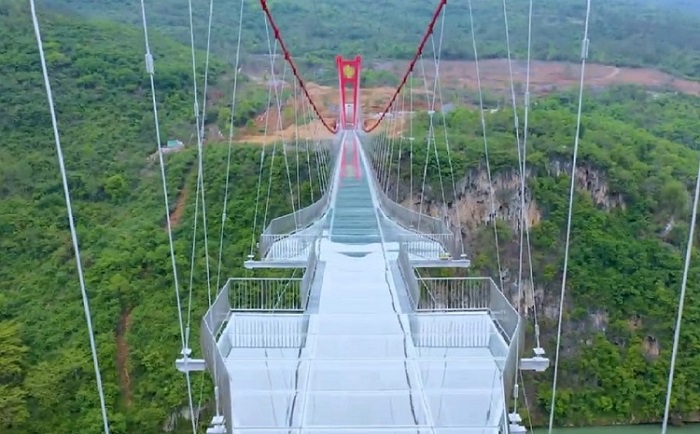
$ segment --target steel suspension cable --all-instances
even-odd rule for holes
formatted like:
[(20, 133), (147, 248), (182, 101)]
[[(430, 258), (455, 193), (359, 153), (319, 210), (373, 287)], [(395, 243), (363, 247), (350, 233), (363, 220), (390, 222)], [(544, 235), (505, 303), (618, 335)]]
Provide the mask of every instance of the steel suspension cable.
[[(529, 116), (531, 101), (530, 88), (531, 66), (532, 29), (533, 7), (533, 0), (529, 0), (526, 73), (526, 79), (524, 99), (524, 117), (522, 151), (520, 189), (521, 202), (520, 223), (521, 232), (520, 237), (519, 256), (520, 272), (523, 262), (523, 230), (525, 234), (525, 243), (527, 252), (529, 275), (533, 309), (534, 323), (534, 331), (537, 350), (541, 348), (540, 341), (540, 332), (537, 311), (537, 301), (535, 295), (535, 285), (530, 236), (530, 225), (528, 220), (525, 216), (525, 207), (526, 203), (525, 199), (527, 172), (527, 146), (529, 134)], [(523, 397), (527, 413), (531, 432), (532, 430), (532, 420), (523, 377), (521, 372), (516, 366), (516, 379), (519, 374), (523, 390)], [(517, 412), (517, 400), (514, 403)], [(515, 387), (519, 386), (516, 380)], [(516, 392), (515, 397), (517, 399), (518, 394)]]
[[(524, 118), (522, 150), (521, 189), (521, 227), (523, 227), (525, 232), (525, 238), (526, 251), (528, 259), (530, 284), (532, 292), (536, 347), (540, 349), (540, 332), (537, 311), (537, 304), (535, 298), (535, 286), (530, 237), (530, 226), (529, 222), (525, 217), (525, 204), (527, 152), (527, 148), (529, 133), (529, 115), (531, 104), (530, 84), (531, 74), (532, 18), (533, 14), (533, 0), (529, 0), (528, 23), (527, 54), (526, 79), (524, 99)], [(521, 243), (520, 252), (520, 261), (523, 262), (522, 245)]]
[[(274, 166), (277, 149), (277, 141), (275, 140), (273, 144), (268, 181), (267, 193), (264, 213), (263, 218), (263, 228), (268, 224), (267, 216), (268, 217), (272, 185), (272, 179), (274, 171)], [(272, 88), (278, 103), (279, 101), (279, 96), (277, 88), (277, 84), (274, 71), (274, 55), (271, 55), (270, 59), (271, 71)], [(287, 64), (285, 63), (281, 80), (283, 84), (287, 71)], [(268, 36), (267, 40), (268, 42), (268, 49), (272, 54), (271, 41), (269, 37), (269, 32), (266, 32)], [(270, 109), (267, 112), (266, 124), (269, 124)], [(268, 25), (266, 23), (266, 30), (268, 29)], [(278, 122), (279, 120), (279, 113), (278, 115)]]
[(587, 5), (584, 29), (584, 33), (581, 50), (581, 68), (579, 88), (577, 119), (576, 133), (574, 141), (569, 198), (564, 259), (559, 309), (554, 370), (551, 405), (549, 418), (548, 433), (552, 434), (553, 427), (559, 364), (560, 360), (561, 337), (568, 268), (573, 208), (573, 203), (576, 180), (576, 167), (577, 157), (580, 139), (582, 110), (586, 60), (588, 56), (589, 44), (590, 42), (588, 36), (591, 5), (591, 0), (587, 0)]
[[(428, 143), (426, 153), (426, 161), (424, 169), (423, 189), (424, 191), (427, 178), (427, 170), (430, 157), (429, 158), (431, 140), (433, 146), (434, 156), (436, 160), (438, 176), (442, 200), (443, 218), (447, 218), (447, 202), (445, 193), (444, 184), (442, 177), (440, 161), (436, 142), (434, 122), (435, 103), (437, 95), (437, 74), (440, 72), (436, 62), (436, 79), (433, 84), (432, 98), (428, 99), (429, 120), (428, 139)], [(422, 55), (421, 57), (421, 68), (423, 75), (424, 89), (427, 99), (430, 94), (427, 84), (427, 76)], [(421, 210), (424, 197), (422, 192)], [(421, 216), (419, 216), (419, 221), (418, 226), (420, 226)]]
[(209, 68), (210, 57), (211, 37), (212, 24), (214, 7), (214, 0), (210, 0), (209, 5), (207, 36), (204, 79), (202, 95), (203, 93), (203, 99), (201, 108), (202, 112), (201, 117), (202, 121), (200, 126), (201, 128), (201, 135), (204, 139), (205, 135), (206, 109)]
[[(429, 160), (430, 156), (430, 142), (432, 135), (432, 120), (429, 125), (428, 138), (428, 145), (426, 149), (426, 156), (424, 168), (423, 173), (423, 178), (421, 188), (420, 198), (419, 213), (417, 228), (419, 230), (420, 228), (421, 218), (423, 214), (423, 207), (425, 196), (425, 191)], [(428, 97), (428, 93), (425, 75), (425, 71), (423, 67), (423, 72), (424, 86), (426, 94), (426, 99), (428, 100), (428, 104), (430, 104)], [(421, 56), (421, 66), (423, 61)]]
[(222, 266), (225, 226), (227, 219), (227, 211), (230, 182), (231, 165), (233, 144), (234, 126), (234, 121), (236, 106), (236, 98), (238, 83), (241, 46), (242, 31), (245, 0), (241, 0), (240, 5), (238, 28), (237, 43), (234, 70), (234, 79), (231, 104), (231, 113), (229, 121), (228, 147), (224, 199), (221, 220), (221, 226), (218, 259), (217, 274), (216, 283), (217, 295), (220, 288), (220, 281)]
[(390, 117), (389, 124), (385, 130), (386, 134), (385, 138), (386, 140), (386, 145), (380, 161), (381, 168), (378, 180), (385, 194), (388, 192), (388, 185), (386, 181), (388, 172), (390, 171), (390, 163), (393, 151), (393, 133), (395, 126), (396, 118), (393, 112)]
[[(435, 47), (434, 37), (432, 38), (436, 76), (435, 86), (437, 90), (439, 103), (440, 103), (444, 137), (451, 180), (455, 205), (458, 199), (454, 171), (447, 129), (447, 121), (446, 112), (444, 108), (444, 100), (441, 85), (439, 71), (440, 58), (444, 36), (444, 32), (446, 12), (442, 14), (442, 22), (440, 34), (440, 40), (437, 51)], [(464, 239), (462, 235), (462, 223), (459, 206), (455, 206), (455, 215), (457, 222), (457, 226), (461, 248), (461, 257), (466, 258)]]
[[(200, 117), (197, 83), (196, 58), (194, 39), (194, 30), (192, 4), (192, 0), (188, 0), (188, 4), (192, 66), (195, 122), (197, 133), (198, 169), (197, 191), (201, 195), (202, 213), (202, 222), (205, 256), (205, 263), (207, 284), (208, 306), (211, 306), (211, 293), (210, 262), (208, 248), (208, 242), (206, 208), (204, 183), (203, 154), (203, 143), (204, 117)], [(205, 72), (205, 76), (202, 114), (206, 113), (206, 92), (208, 71)], [(190, 325), (189, 313), (191, 310), (191, 300), (188, 307), (188, 330)], [(209, 45), (208, 43), (207, 54), (206, 69), (208, 70)], [(211, 17), (210, 15), (209, 28), (209, 34), (211, 31)], [(196, 241), (196, 231), (193, 240), (193, 245)], [(212, 0), (210, 0), (211, 8), (213, 8)], [(189, 330), (186, 335), (189, 337)]]
[(414, 200), (413, 193), (413, 180), (414, 134), (413, 123), (414, 125), (414, 99), (413, 80), (412, 76), (409, 82), (409, 99), (410, 107), (409, 130), (409, 164), (410, 168), (409, 177), (409, 195), (411, 203), (411, 209), (413, 209), (413, 204)]
[[(309, 185), (310, 197), (311, 203), (314, 203), (315, 201), (314, 197), (312, 168), (310, 154), (310, 145), (309, 141), (308, 136), (305, 136), (304, 139), (306, 159), (306, 164), (308, 173)], [(306, 126), (310, 123), (308, 119), (306, 119), (307, 114), (305, 112), (306, 107), (304, 99), (301, 102), (302, 107), (302, 111), (303, 121)], [(297, 85), (295, 81), (294, 86), (294, 95), (295, 105), (298, 98)], [(298, 128), (297, 127), (296, 134), (298, 138)], [(295, 110), (295, 118), (297, 113)]]
[[(195, 208), (191, 256), (187, 311), (187, 322), (185, 330), (185, 346), (182, 353), (186, 357), (190, 351), (189, 346), (194, 286), (194, 274), (196, 250), (199, 203), (200, 197), (202, 202), (202, 223), (204, 243), (208, 306), (211, 307), (212, 300), (211, 295), (211, 278), (207, 226), (206, 208), (203, 173), (203, 151), (202, 146), (204, 131), (204, 125), (206, 113), (206, 101), (210, 48), (210, 41), (213, 11), (213, 0), (210, 0), (210, 9), (208, 27), (207, 47), (203, 93), (203, 104), (201, 118), (199, 111), (196, 66), (196, 60), (194, 42), (194, 32), (192, 2), (188, 0), (190, 38), (193, 78), (193, 85), (194, 109), (197, 138), (198, 162), (198, 172), (195, 199)], [(193, 432), (196, 432), (199, 419), (192, 407), (191, 412), (192, 416), (191, 420)], [(188, 380), (188, 395), (192, 394), (188, 371), (185, 376)], [(200, 386), (200, 396), (203, 389), (203, 382)], [(188, 400), (193, 401), (191, 396)]]
[(478, 52), (475, 35), (475, 30), (472, 4), (471, 0), (468, 0), (468, 7), (470, 19), (471, 36), (475, 62), (475, 66), (479, 99), (479, 106), (481, 125), (484, 147), (485, 161), (487, 173), (487, 179), (489, 186), (489, 200), (490, 198), (492, 224), (494, 231), (495, 248), (500, 286), (502, 293), (504, 290), (504, 279), (500, 255), (500, 249), (497, 225), (497, 210), (495, 204), (495, 193), (493, 185), (488, 148), (487, 130), (484, 112), (483, 92), (480, 73)]
[(110, 430), (100, 369), (89, 304), (83, 270), (78, 237), (75, 223), (62, 148), (50, 79), (44, 52), (43, 43), (34, 0), (30, 0), (31, 14), (38, 49), (47, 99), (49, 107), (57, 156), (61, 175), (73, 249), (75, 254), (76, 266), (89, 338), (94, 369), (100, 402), (100, 410), (105, 434), (109, 434)]
[(441, 0), (437, 6), (429, 23), (425, 32), (420, 41), (417, 49), (409, 65), (391, 99), (375, 123), (371, 126), (367, 128), (363, 128), (364, 132), (369, 133), (371, 132), (379, 126), (393, 105), (396, 99), (406, 83), (407, 80), (414, 68), (415, 64), (422, 55), (424, 47), (427, 42), (429, 37), (433, 34), (433, 30), (439, 16), (447, 3), (447, 0)]
[[(319, 153), (319, 149), (318, 142), (312, 139), (313, 144), (313, 148), (314, 159), (316, 163), (316, 174), (318, 179), (319, 189), (320, 195), (322, 196), (326, 190), (326, 186), (324, 177), (322, 171), (323, 167), (322, 166), (323, 164), (320, 157)], [(313, 117), (311, 114), (311, 109), (308, 100), (304, 99), (304, 109), (306, 117), (311, 124), (313, 121)], [(307, 140), (307, 146), (311, 146), (308, 142)], [(313, 199), (313, 191), (312, 193), (312, 201)]]
[[(294, 189), (292, 185), (292, 177), (289, 168), (289, 161), (287, 157), (287, 141), (284, 136), (284, 120), (282, 117), (282, 103), (280, 93), (285, 93), (284, 92), (285, 78), (287, 70), (287, 64), (282, 72), (282, 92), (277, 87), (277, 80), (275, 77), (274, 58), (270, 57), (270, 68), (272, 81), (274, 85), (275, 99), (275, 105), (277, 109), (277, 132), (282, 141), (282, 153), (284, 157), (284, 164), (287, 175), (287, 181), (289, 188), (289, 196), (292, 206), (292, 215), (294, 218), (294, 225), (298, 230), (299, 224), (297, 220), (296, 208), (294, 204)], [(267, 197), (267, 201), (269, 205), (272, 182), (272, 170), (270, 170), (270, 183), (268, 184)], [(273, 151), (273, 156), (277, 146), (277, 140), (275, 140)], [(267, 207), (264, 214), (267, 215)]]
[[(173, 271), (173, 276), (182, 348), (181, 353), (186, 360), (189, 355), (187, 344), (187, 334), (185, 330), (182, 312), (182, 307), (178, 274), (176, 262), (168, 196), (167, 181), (165, 173), (165, 164), (161, 147), (161, 138), (154, 77), (155, 72), (153, 56), (150, 49), (150, 45), (148, 33), (148, 27), (145, 9), (145, 0), (141, 0), (141, 10), (145, 47), (146, 52), (145, 57), (146, 69), (149, 77), (151, 92), (158, 154), (164, 197), (164, 204), (171, 262), (171, 266)], [(193, 432), (196, 432), (196, 427), (194, 407), (192, 391), (191, 378), (189, 372), (185, 372), (189, 411), (192, 416), (192, 426)]]
[[(188, 3), (193, 79), (194, 108), (197, 133), (198, 169), (197, 184), (195, 198), (195, 208), (190, 266), (190, 272), (187, 311), (187, 322), (185, 332), (185, 348), (182, 353), (190, 353), (189, 342), (191, 327), (192, 310), (194, 286), (194, 276), (197, 236), (197, 231), (200, 197), (202, 202), (202, 221), (205, 257), (205, 264), (208, 306), (211, 307), (212, 300), (211, 291), (211, 277), (209, 252), (205, 196), (203, 174), (203, 141), (206, 112), (206, 106), (210, 49), (211, 31), (213, 12), (213, 0), (210, 0), (206, 57), (203, 90), (203, 101), (201, 117), (199, 111), (196, 68), (196, 59), (194, 45), (194, 30), (191, 0)], [(199, 421), (199, 415), (192, 414), (193, 432), (196, 432)], [(200, 381), (200, 403), (203, 395), (203, 381)], [(215, 379), (217, 375), (215, 368), (214, 373)], [(189, 371), (185, 375), (189, 378)]]
[[(396, 104), (394, 112), (395, 121), (392, 131), (393, 140), (391, 149), (389, 165), (389, 169), (387, 173), (387, 184), (391, 186), (394, 175), (394, 169), (393, 164), (397, 164), (396, 168), (397, 172), (400, 165), (400, 159), (402, 150), (403, 136), (403, 119), (402, 115), (405, 111), (405, 92), (402, 92), (401, 100)], [(399, 186), (397, 177), (397, 183), (394, 184), (395, 196), (398, 194)], [(389, 197), (388, 190), (387, 192), (387, 197)], [(394, 155), (398, 156), (395, 159)]]
[(293, 74), (305, 95), (322, 124), (329, 132), (334, 133), (338, 132), (338, 128), (332, 128), (322, 116), (320, 111), (311, 97), (307, 89), (304, 81), (298, 71), (290, 52), (285, 44), (280, 31), (269, 9), (267, 0), (259, 0), (262, 8), (273, 30), (275, 39), (279, 42), (280, 47), (283, 52), (285, 60), (289, 65)]
[(693, 209), (691, 216), (688, 238), (685, 256), (683, 273), (676, 320), (675, 325), (674, 336), (670, 366), (663, 419), (662, 426), (662, 434), (666, 434), (668, 427), (668, 422), (670, 411), (673, 385), (678, 349), (680, 340), (680, 336), (685, 299), (686, 295), (687, 283), (693, 246), (695, 240), (694, 233), (697, 220), (697, 211), (699, 203), (700, 193), (700, 166), (699, 164), (696, 181), (693, 204)]
[[(175, 257), (172, 229), (165, 171), (165, 164), (162, 151), (160, 147), (161, 139), (155, 87), (155, 73), (153, 57), (151, 53), (150, 48), (144, 0), (141, 0), (141, 7), (146, 53), (146, 68), (149, 75), (152, 98), (157, 147), (161, 171), (161, 175), (163, 188), (167, 230), (168, 234), (171, 263), (175, 288), (179, 322), (182, 344), (182, 354), (186, 359), (189, 355), (187, 344), (187, 334), (184, 327), (182, 314), (182, 310), (179, 281), (177, 267)], [(189, 409), (194, 418), (194, 410), (192, 393), (191, 388), (191, 379), (188, 372), (185, 374), (188, 392)], [(192, 430), (196, 430), (195, 425)]]
[[(521, 181), (521, 187), (524, 174), (522, 171), (523, 167), (522, 162), (522, 152), (519, 123), (517, 109), (517, 101), (515, 92), (512, 62), (512, 52), (511, 50), (509, 24), (507, 10), (506, 0), (502, 0), (503, 7), (507, 53), (507, 60), (509, 73), (511, 97), (515, 132), (519, 166)], [(520, 314), (522, 310), (522, 253), (519, 262), (518, 279), (518, 288), (516, 300), (516, 311)], [(520, 240), (521, 252), (522, 252), (523, 238), (524, 231), (522, 225), (523, 224), (519, 224)], [(524, 212), (522, 206), (524, 198), (521, 193), (521, 218)]]
[(295, 150), (296, 166), (297, 200), (297, 209), (302, 209), (301, 192), (300, 160), (299, 153), (299, 123), (297, 97), (298, 99), (297, 88), (297, 83), (298, 82), (294, 81), (293, 86), (293, 93), (294, 115), (294, 136)]
[(384, 190), (388, 197), (390, 185), (390, 177), (392, 173), (392, 169), (391, 165), (393, 161), (394, 149), (396, 145), (397, 140), (396, 136), (396, 132), (398, 121), (398, 108), (394, 106), (393, 111), (391, 118), (389, 130), (390, 134), (389, 139), (389, 150), (385, 157), (386, 157), (385, 168), (383, 179), (385, 186)]
[[(275, 103), (277, 114), (277, 131), (282, 140), (282, 150), (286, 172), (292, 209), (292, 213), (295, 223), (295, 229), (299, 227), (294, 200), (294, 196), (290, 170), (287, 152), (287, 142), (283, 134), (284, 122), (281, 105), (282, 105), (280, 93), (284, 92), (285, 79), (287, 68), (286, 63), (284, 68), (281, 82), (282, 92), (277, 88), (277, 81), (275, 77), (274, 64), (274, 56), (270, 58), (271, 67), (271, 79), (274, 85)], [(271, 169), (268, 187), (268, 191), (267, 204), (269, 203), (270, 198), (273, 173)], [(274, 161), (274, 155), (277, 145), (277, 141), (275, 140), (273, 151), (273, 163)], [(269, 32), (267, 32), (268, 48), (270, 47), (270, 43)], [(267, 214), (267, 206), (266, 206), (265, 217)], [(296, 113), (296, 103), (295, 105), (295, 115)], [(266, 216), (264, 222), (266, 223)], [(298, 156), (297, 161), (298, 164)]]
[[(440, 27), (440, 41), (437, 48), (435, 46), (435, 37), (431, 38), (433, 49), (433, 61), (435, 64), (435, 82), (433, 88), (433, 92), (437, 92), (438, 100), (440, 103), (440, 112), (442, 119), (442, 129), (445, 142), (445, 148), (447, 152), (447, 163), (450, 170), (450, 177), (452, 184), (452, 194), (455, 204), (455, 217), (457, 221), (457, 230), (459, 234), (459, 241), (461, 249), (461, 257), (465, 259), (464, 240), (462, 236), (462, 217), (457, 204), (457, 186), (455, 179), (454, 165), (452, 163), (452, 154), (450, 151), (450, 141), (447, 132), (447, 116), (445, 112), (445, 102), (442, 95), (442, 88), (440, 80), (440, 63), (445, 30), (445, 16), (447, 12), (442, 13), (442, 23)], [(444, 186), (442, 186), (442, 171), (440, 168), (440, 162), (438, 159), (438, 169), (440, 172), (440, 184), (443, 191), (443, 200), (445, 204), (445, 217), (449, 222), (449, 217), (447, 213), (447, 203), (445, 200)], [(437, 159), (437, 143), (435, 143), (435, 153)]]
[[(396, 183), (396, 187), (395, 202), (399, 204), (399, 187), (401, 179), (401, 162), (403, 155), (403, 147), (405, 139), (404, 130), (404, 125), (402, 122), (401, 127), (399, 146), (397, 160)], [(404, 116), (406, 112), (405, 108), (406, 102), (406, 92), (402, 92), (402, 98), (401, 105), (402, 109), (401, 111)]]
[[(320, 146), (320, 140), (313, 139), (312, 141), (314, 159), (316, 163), (316, 170), (319, 186), (319, 192), (321, 196), (324, 194), (327, 188), (328, 181), (325, 176), (324, 171), (324, 160)], [(305, 115), (311, 125), (315, 119), (313, 115), (312, 109), (308, 100), (304, 98), (304, 109)], [(315, 128), (311, 130), (315, 132)]]
[[(401, 157), (403, 150), (403, 143), (404, 139), (403, 134), (403, 118), (402, 114), (405, 113), (405, 92), (402, 91), (401, 100), (396, 108), (394, 115), (395, 117), (395, 127), (392, 133), (396, 136), (392, 146), (392, 151), (390, 157), (389, 171), (387, 174), (387, 183), (391, 186), (391, 180), (395, 178), (394, 191), (395, 203), (399, 201), (400, 170), (401, 162)], [(396, 174), (394, 178), (393, 165), (395, 160), (396, 164)], [(396, 150), (396, 159), (394, 160), (394, 150)], [(389, 196), (387, 190), (387, 198)]]
[[(269, 124), (269, 116), (266, 116), (264, 129), (263, 144), (261, 148), (261, 151), (259, 163), (260, 167), (259, 168), (255, 206), (253, 226), (251, 234), (251, 241), (249, 257), (252, 259), (254, 255), (253, 253), (255, 244), (255, 237), (259, 212), (260, 198), (260, 193), (262, 185), (262, 176), (264, 168), (266, 151), (267, 151), (267, 139)], [(269, 113), (269, 109), (272, 101), (272, 89), (271, 86), (268, 90), (268, 97), (266, 107), (266, 115)], [(270, 50), (272, 58), (276, 55), (277, 49), (277, 44), (275, 44), (272, 50)], [(268, 50), (270, 47), (269, 36), (269, 32), (265, 31), (268, 37)], [(267, 19), (264, 18), (264, 19), (267, 31)], [(262, 230), (264, 230), (264, 221), (262, 225)]]
[[(229, 118), (229, 128), (226, 173), (225, 188), (221, 219), (221, 226), (219, 242), (219, 248), (217, 264), (217, 271), (215, 288), (217, 297), (219, 295), (223, 257), (224, 237), (227, 215), (228, 200), (230, 185), (230, 177), (232, 156), (234, 123), (234, 119), (236, 107), (236, 97), (238, 84), (243, 15), (245, 0), (241, 0), (240, 6), (238, 28), (237, 44), (234, 68), (234, 79), (231, 103), (231, 114)], [(204, 374), (200, 379), (198, 403), (196, 408), (200, 408), (203, 400), (204, 383), (203, 382)], [(215, 397), (216, 415), (220, 415), (218, 395)], [(218, 376), (217, 367), (214, 365), (214, 383), (218, 384)], [(199, 413), (195, 419), (195, 425), (198, 430), (199, 427)], [(207, 46), (209, 47), (211, 33), (209, 29)], [(210, 5), (210, 27), (213, 9)], [(201, 117), (205, 118), (205, 108)], [(205, 74), (205, 90), (207, 81), (208, 81)], [(203, 94), (206, 96), (206, 89)]]

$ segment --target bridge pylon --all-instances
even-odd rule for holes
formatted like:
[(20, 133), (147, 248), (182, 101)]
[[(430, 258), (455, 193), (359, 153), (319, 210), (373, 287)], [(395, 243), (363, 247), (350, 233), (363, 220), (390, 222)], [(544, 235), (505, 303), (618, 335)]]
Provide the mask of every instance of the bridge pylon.
[[(339, 115), (339, 126), (341, 130), (352, 129), (356, 129), (360, 122), (359, 101), (360, 75), (362, 60), (361, 56), (357, 56), (353, 59), (345, 59), (339, 55), (336, 59), (337, 70), (339, 79), (340, 106)], [(348, 98), (348, 87), (350, 91), (350, 98)]]

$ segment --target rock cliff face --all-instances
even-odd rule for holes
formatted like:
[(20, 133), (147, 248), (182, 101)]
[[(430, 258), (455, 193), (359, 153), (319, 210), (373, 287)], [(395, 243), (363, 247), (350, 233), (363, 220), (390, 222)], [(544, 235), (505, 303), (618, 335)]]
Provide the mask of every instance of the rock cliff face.
[[(524, 205), (526, 221), (530, 228), (538, 225), (545, 216), (526, 185), (524, 202), (520, 198), (521, 180), (519, 172), (514, 170), (492, 175), (493, 197), (493, 205), (486, 169), (474, 169), (455, 181), (456, 201), (452, 193), (451, 180), (445, 180), (445, 201), (442, 200), (442, 192), (426, 190), (421, 204), (420, 193), (409, 197), (408, 191), (399, 186), (398, 197), (403, 206), (437, 217), (447, 216), (455, 229), (461, 227), (466, 250), (474, 253), (480, 250), (472, 234), (497, 218), (517, 233), (519, 229), (520, 210)], [(531, 282), (526, 271), (523, 276), (524, 293), (521, 298), (517, 295), (518, 259), (517, 255), (502, 255), (504, 292), (510, 296), (511, 301), (515, 304), (519, 297), (525, 312), (532, 313), (536, 302), (539, 317), (556, 321), (558, 317), (559, 295), (558, 288), (546, 288), (538, 282)], [(590, 166), (577, 167), (576, 174), (577, 188), (587, 192), (598, 206), (606, 210), (625, 206), (622, 196), (611, 193), (604, 173)], [(607, 315), (602, 312), (590, 312), (588, 317), (577, 328), (583, 332), (582, 337), (594, 331), (604, 331), (607, 325)], [(545, 176), (567, 176), (571, 170), (571, 162), (550, 161)], [(389, 197), (396, 197), (396, 184), (390, 186)], [(502, 240), (500, 249), (514, 251), (511, 249), (504, 249), (506, 242)], [(528, 170), (527, 177), (532, 176), (532, 172)], [(649, 352), (653, 353), (655, 349), (651, 348)], [(450, 197), (446, 197), (449, 189)]]
[[(452, 193), (451, 180), (444, 180), (445, 201), (441, 191), (427, 189), (422, 200), (420, 194), (410, 195), (405, 186), (390, 185), (389, 197), (398, 199), (403, 206), (437, 217), (447, 216), (454, 228), (461, 227), (465, 245), (471, 257), (483, 247), (478, 245), (472, 234), (488, 225), (496, 218), (513, 230), (516, 235), (519, 228), (520, 209), (524, 206), (527, 224), (531, 227), (537, 226), (546, 216), (532, 196), (532, 192), (526, 187), (524, 202), (520, 196), (521, 175), (515, 170), (493, 175), (491, 186), (484, 168), (472, 170), (455, 181), (456, 199)], [(559, 306), (559, 287), (546, 287), (540, 282), (533, 283), (524, 272), (523, 279), (524, 293), (521, 302), (525, 312), (532, 313), (536, 303), (544, 340), (555, 332)], [(588, 314), (582, 318), (578, 318), (568, 325), (562, 343), (562, 357), (572, 357), (577, 348), (592, 344), (591, 337), (598, 331), (605, 333), (609, 323), (607, 312), (589, 309)], [(584, 165), (576, 169), (577, 188), (588, 193), (596, 205), (604, 210), (624, 209), (626, 205), (622, 196), (611, 191), (603, 171)], [(517, 248), (506, 247), (507, 242), (501, 240), (504, 290), (514, 304), (519, 298), (517, 294), (518, 264)], [(550, 161), (546, 172), (539, 175), (552, 177), (567, 176), (571, 171), (571, 162)], [(644, 339), (642, 345), (645, 357), (651, 361), (659, 357), (660, 344), (655, 336), (648, 335)], [(629, 318), (629, 328), (636, 329), (641, 327), (642, 318)], [(700, 421), (700, 411), (685, 416), (685, 422)], [(674, 226), (672, 215), (667, 223), (666, 234)], [(566, 310), (573, 308), (569, 297)], [(529, 390), (528, 395), (533, 399), (534, 390)], [(631, 420), (630, 423), (655, 422)], [(493, 203), (489, 193), (493, 187)]]
[[(447, 198), (447, 181), (445, 187), (447, 204), (441, 200), (441, 191), (427, 191), (424, 196), (422, 206), (420, 194), (415, 194), (411, 198), (403, 188), (399, 188), (399, 195), (402, 205), (435, 216), (448, 215), (455, 227), (461, 223), (463, 231), (469, 231), (491, 222), (495, 215), (506, 223), (514, 230), (518, 229), (520, 212), (522, 205), (520, 194), (521, 177), (517, 171), (511, 171), (494, 175), (492, 180), (495, 214), (492, 209), (488, 176), (484, 168), (468, 172), (462, 179), (456, 181), (457, 201)], [(576, 176), (578, 188), (588, 192), (596, 204), (605, 209), (625, 206), (621, 196), (611, 194), (603, 173), (589, 166), (577, 167)], [(526, 185), (525, 196), (525, 215), (530, 228), (541, 221), (542, 214)], [(571, 172), (571, 162), (552, 161), (547, 172), (547, 176), (564, 176)], [(532, 172), (528, 170), (526, 176), (531, 176)], [(390, 198), (397, 193), (389, 192)]]
[[(492, 177), (493, 200), (491, 204), (490, 187), (485, 169), (474, 169), (456, 181), (456, 199), (452, 193), (451, 180), (445, 180), (445, 202), (440, 191), (426, 189), (422, 202), (420, 194), (410, 195), (407, 186), (390, 182), (388, 196), (399, 201), (403, 206), (437, 217), (447, 216), (454, 227), (461, 227), (469, 252), (479, 252), (479, 246), (475, 244), (471, 233), (483, 228), (497, 218), (516, 232), (519, 228), (520, 209), (524, 206), (527, 223), (531, 227), (537, 226), (546, 216), (533, 198), (530, 190), (526, 187), (524, 205), (520, 195), (521, 176), (514, 170), (497, 174)], [(535, 304), (541, 321), (543, 337), (555, 333), (559, 302), (559, 287), (547, 287), (535, 281), (535, 288), (528, 277), (524, 275), (524, 293), (521, 302), (527, 312), (532, 312)], [(576, 170), (577, 188), (587, 192), (600, 209), (609, 210), (626, 207), (622, 196), (611, 192), (603, 172), (585, 164)], [(592, 311), (586, 317), (577, 320), (575, 326), (570, 328), (576, 330), (575, 334), (565, 335), (561, 353), (563, 357), (570, 357), (578, 346), (591, 345), (591, 337), (595, 331), (605, 332), (609, 321), (607, 313)], [(514, 304), (517, 299), (517, 256), (505, 258), (503, 270), (505, 289)], [(172, 413), (163, 428), (163, 432), (174, 432), (178, 418), (190, 420), (192, 416), (187, 408), (183, 407)], [(551, 161), (544, 176), (568, 176), (572, 167), (569, 162)], [(655, 336), (647, 336), (642, 343), (645, 355), (650, 361), (659, 357), (659, 344)], [(637, 317), (629, 319), (629, 327), (635, 329), (642, 328), (642, 319)], [(686, 422), (700, 421), (700, 411), (690, 415)], [(533, 403), (535, 391), (531, 389), (526, 392)], [(553, 358), (553, 349), (548, 347), (549, 357)], [(668, 224), (673, 226), (673, 217)], [(199, 409), (200, 416), (205, 407)], [(545, 326), (543, 319), (548, 320)]]

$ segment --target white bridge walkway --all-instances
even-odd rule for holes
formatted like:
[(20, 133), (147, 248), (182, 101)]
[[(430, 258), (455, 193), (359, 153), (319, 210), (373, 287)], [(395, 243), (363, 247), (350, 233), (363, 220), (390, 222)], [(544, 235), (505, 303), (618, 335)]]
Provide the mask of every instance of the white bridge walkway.
[[(294, 216), (296, 230), (283, 234), (269, 227), (261, 238), (261, 261), (248, 261), (248, 267), (304, 267), (303, 277), (288, 279), (230, 279), (202, 321), (201, 343), (205, 360), (178, 360), (180, 370), (208, 369), (216, 383), (217, 412), (208, 433), (435, 433), (486, 434), (523, 432), (518, 415), (508, 415), (516, 369), (546, 369), (549, 360), (541, 357), (519, 360), (524, 323), (490, 278), (420, 278), (413, 267), (469, 266), (465, 257), (453, 261), (455, 241), (440, 221), (412, 212), (390, 201), (376, 185), (373, 170), (355, 132), (345, 132), (335, 145), (333, 187), (320, 201)], [(305, 213), (314, 218), (297, 231)], [(424, 219), (423, 232), (417, 219)]]

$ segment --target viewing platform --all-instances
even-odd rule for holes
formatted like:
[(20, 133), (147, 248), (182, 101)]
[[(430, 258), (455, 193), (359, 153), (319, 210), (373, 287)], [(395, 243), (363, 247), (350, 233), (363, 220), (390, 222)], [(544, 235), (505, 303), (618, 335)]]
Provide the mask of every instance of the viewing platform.
[[(433, 433), (487, 434), (522, 432), (517, 414), (507, 414), (517, 369), (545, 370), (550, 362), (539, 353), (532, 359), (520, 360), (524, 327), (522, 319), (490, 278), (421, 278), (415, 268), (438, 266), (468, 267), (467, 259), (451, 260), (455, 247), (454, 236), (442, 221), (413, 212), (389, 200), (381, 191), (356, 133), (346, 131), (331, 148), (335, 149), (331, 187), (318, 202), (295, 213), (273, 220), (260, 238), (260, 260), (245, 263), (250, 267), (299, 268), (297, 278), (230, 278), (201, 322), (201, 343), (204, 361), (178, 360), (180, 370), (207, 369), (215, 379), (218, 413), (207, 432), (212, 433)], [(424, 232), (413, 229), (420, 218)]]

